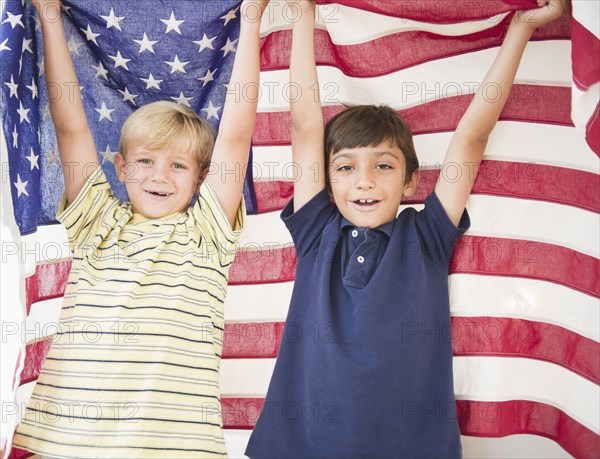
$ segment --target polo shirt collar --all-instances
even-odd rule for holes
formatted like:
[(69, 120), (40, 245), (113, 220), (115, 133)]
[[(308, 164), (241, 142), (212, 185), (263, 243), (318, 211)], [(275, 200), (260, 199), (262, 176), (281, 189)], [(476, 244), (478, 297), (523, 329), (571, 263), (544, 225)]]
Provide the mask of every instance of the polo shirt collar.
[[(379, 226), (373, 229), (382, 233), (386, 235), (390, 238), (392, 233), (392, 231), (394, 224), (394, 220)], [(342, 216), (340, 223), (340, 230), (341, 232), (348, 228), (358, 228)]]

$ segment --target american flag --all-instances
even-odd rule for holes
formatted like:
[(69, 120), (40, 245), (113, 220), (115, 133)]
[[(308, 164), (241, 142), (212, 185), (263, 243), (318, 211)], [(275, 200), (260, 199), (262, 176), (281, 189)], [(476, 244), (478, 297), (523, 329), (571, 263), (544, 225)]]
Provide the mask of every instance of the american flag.
[[(496, 455), (508, 444), (494, 438), (527, 433), (555, 440), (557, 451), (577, 457), (600, 457), (600, 270), (599, 255), (600, 167), (598, 2), (574, 1), (573, 15), (537, 30), (527, 48), (508, 103), (493, 134), (468, 207), (473, 226), (455, 250), (450, 277), (456, 395), (465, 456), (483, 455), (471, 438), (485, 437)], [(411, 126), (423, 171), (419, 192), (405, 204), (419, 207), (435, 184), (452, 132), (492, 61), (515, 9), (534, 8), (535, 0), (458, 1), (340, 0), (320, 3), (315, 41), (325, 119), (329, 118), (349, 104), (385, 103), (398, 110)], [(238, 0), (213, 1), (64, 2), (65, 31), (79, 77), (85, 106), (105, 172), (122, 198), (125, 192), (115, 182), (111, 160), (117, 148), (121, 122), (136, 107), (156, 99), (170, 99), (188, 105), (217, 126), (235, 53), (239, 25)], [(295, 251), (277, 212), (292, 195), (294, 168), (291, 162), (288, 73), (291, 25), (296, 12), (281, 0), (272, 0), (262, 23), (261, 92), (246, 198), (252, 213), (230, 276), (221, 385), (226, 439), (232, 456), (240, 456), (260, 409), (272, 371), (294, 281)], [(64, 230), (53, 222), (62, 182), (42, 66), (41, 40), (33, 9), (19, 1), (6, 1), (0, 22), (2, 121), (9, 167), (3, 186), (10, 187), (15, 218), (22, 238), (3, 246), (3, 265), (16, 261), (26, 275), (23, 313), (18, 304), (3, 318), (2, 399), (14, 402), (3, 415), (2, 439), (8, 443), (49, 346), (70, 266)], [(27, 454), (13, 450), (13, 458)]]

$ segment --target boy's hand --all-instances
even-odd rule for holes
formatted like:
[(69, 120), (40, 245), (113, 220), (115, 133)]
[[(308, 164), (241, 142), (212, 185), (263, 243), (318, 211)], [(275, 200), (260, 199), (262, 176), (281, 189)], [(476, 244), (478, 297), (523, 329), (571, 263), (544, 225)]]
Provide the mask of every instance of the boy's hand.
[(241, 17), (247, 21), (252, 22), (259, 22), (270, 0), (244, 0), (241, 6)]
[(521, 11), (517, 11), (514, 17), (514, 21), (528, 28), (532, 31), (539, 27), (551, 22), (561, 16), (568, 8), (568, 0), (537, 0), (538, 8), (536, 9)]
[(60, 0), (32, 0), (32, 3), (40, 16), (43, 14), (41, 13), (48, 11), (48, 9), (60, 11), (61, 4)]
[(317, 7), (316, 6), (315, 0), (287, 0), (287, 4), (290, 5), (295, 5), (293, 6), (307, 11), (313, 10)]

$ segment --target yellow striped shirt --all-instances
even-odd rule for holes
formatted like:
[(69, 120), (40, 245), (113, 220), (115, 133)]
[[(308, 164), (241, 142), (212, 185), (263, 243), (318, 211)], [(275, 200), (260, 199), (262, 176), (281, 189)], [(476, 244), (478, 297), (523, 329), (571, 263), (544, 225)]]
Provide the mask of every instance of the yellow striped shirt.
[(244, 224), (245, 208), (242, 200), (233, 230), (213, 191), (207, 183), (202, 184), (197, 202), (185, 211), (157, 219), (148, 219), (132, 212), (130, 203), (122, 203), (114, 197), (102, 169), (98, 167), (69, 208), (63, 198), (58, 217), (66, 227), (73, 260), (57, 333), (14, 439), (14, 445), (45, 455), (60, 457), (226, 457), (222, 427), (219, 388), (219, 374), (224, 322), (223, 306), (226, 293), (228, 272), (235, 256), (236, 243)]

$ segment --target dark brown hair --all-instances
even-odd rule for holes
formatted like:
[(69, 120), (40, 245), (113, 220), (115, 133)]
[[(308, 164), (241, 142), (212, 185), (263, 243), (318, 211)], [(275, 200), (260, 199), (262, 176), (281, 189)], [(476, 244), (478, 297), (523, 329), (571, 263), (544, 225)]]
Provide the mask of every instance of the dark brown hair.
[(404, 155), (406, 164), (405, 184), (410, 181), (414, 172), (420, 167), (413, 143), (411, 130), (401, 117), (389, 106), (359, 105), (348, 108), (329, 120), (325, 127), (324, 147), (325, 163), (325, 176), (328, 189), (330, 189), (329, 179), (330, 155), (344, 149), (373, 146), (388, 140), (400, 149)]

